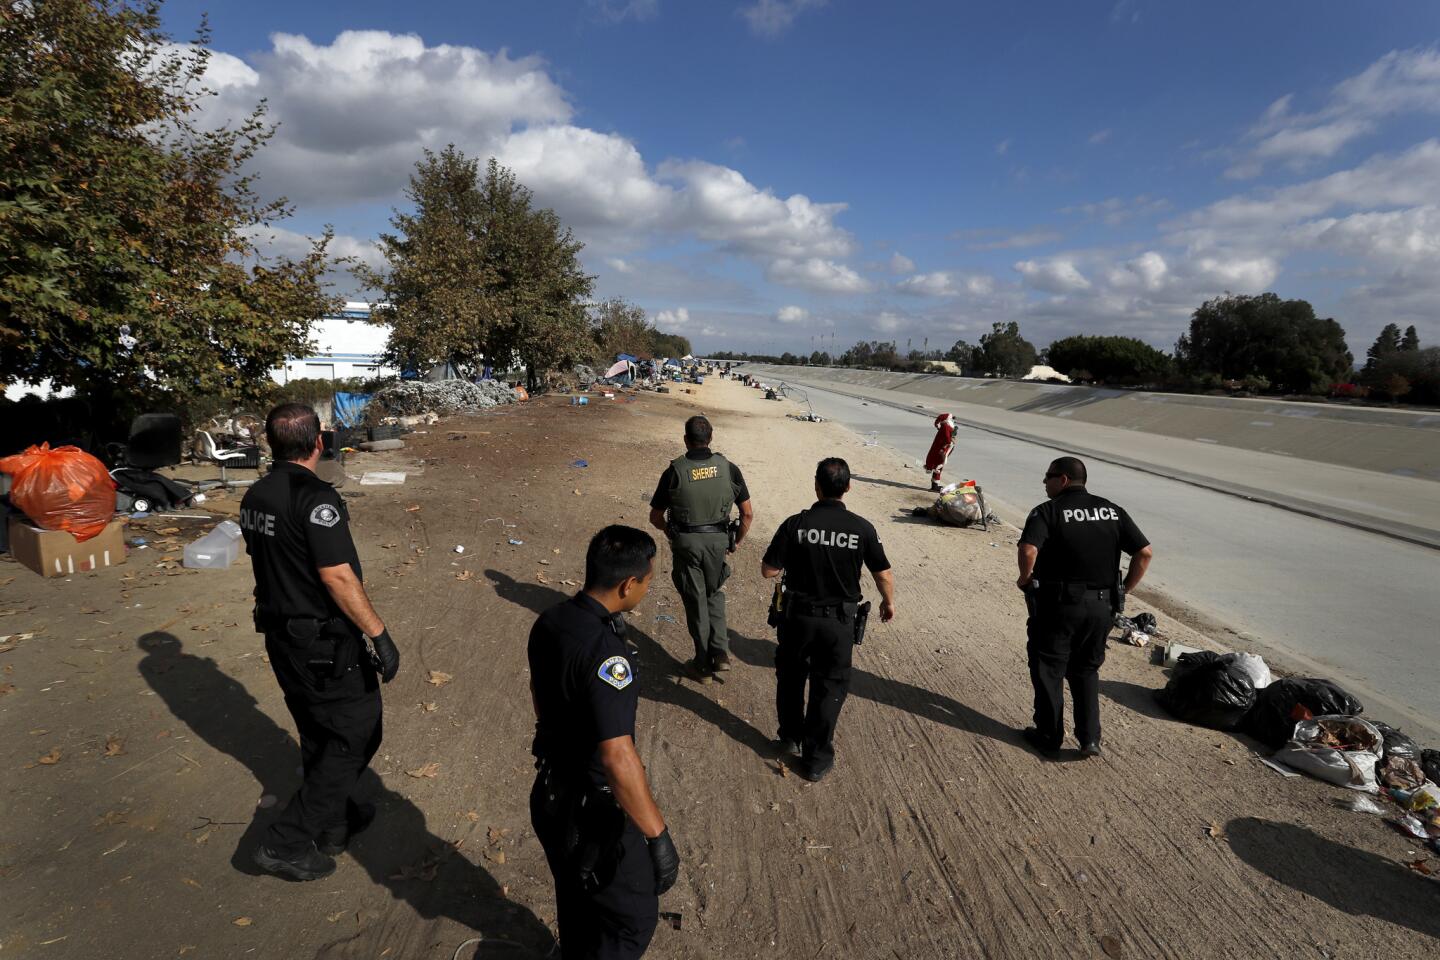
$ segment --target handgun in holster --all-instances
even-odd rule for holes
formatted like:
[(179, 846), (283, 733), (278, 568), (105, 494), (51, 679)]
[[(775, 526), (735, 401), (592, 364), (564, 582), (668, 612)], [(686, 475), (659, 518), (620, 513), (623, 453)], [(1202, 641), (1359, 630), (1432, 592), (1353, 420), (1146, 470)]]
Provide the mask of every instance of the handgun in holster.
[(306, 656), (305, 665), (318, 674), (325, 675), (330, 679), (338, 679), (359, 663), (360, 642), (349, 622), (340, 616), (323, 620), (315, 618), (290, 618), (284, 621), (284, 632), (292, 646)]
[(872, 607), (871, 601), (866, 601), (858, 606), (853, 619), (854, 643), (857, 647), (863, 643), (868, 620)]
[(1033, 618), (1037, 615), (1040, 601), (1040, 584), (1038, 580), (1031, 579), (1027, 586), (1022, 591), (1025, 598), (1028, 617)]
[(774, 629), (780, 627), (787, 616), (786, 591), (784, 575), (782, 575), (774, 588), (767, 618), (767, 624)]
[(736, 549), (741, 525), (741, 520), (737, 517), (729, 520), (726, 525), (726, 530), (728, 537), (728, 551), (732, 552)]
[(1125, 609), (1126, 595), (1126, 590), (1123, 583), (1118, 581), (1111, 589), (1111, 610), (1112, 614), (1117, 615), (1123, 614)]
[(571, 808), (567, 836), (570, 867), (585, 891), (593, 892), (608, 886), (613, 879), (619, 862), (626, 815), (608, 791), (590, 787), (580, 791), (578, 802)]

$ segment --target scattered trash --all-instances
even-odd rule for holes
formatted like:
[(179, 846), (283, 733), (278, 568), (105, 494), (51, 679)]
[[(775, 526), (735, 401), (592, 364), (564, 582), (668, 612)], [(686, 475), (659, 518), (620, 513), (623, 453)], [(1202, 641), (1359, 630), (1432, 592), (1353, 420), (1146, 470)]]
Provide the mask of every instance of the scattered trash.
[(239, 557), (242, 547), (242, 531), (238, 524), (227, 519), (218, 524), (213, 530), (184, 547), (183, 554), (183, 566), (192, 569), (226, 569)]
[(1375, 773), (1384, 739), (1373, 724), (1354, 716), (1321, 716), (1297, 723), (1292, 739), (1273, 756), (1276, 761), (1323, 780), (1353, 789), (1374, 793), (1379, 789)]
[(483, 380), (479, 383), (453, 379), (438, 381), (401, 380), (389, 383), (374, 395), (372, 405), (391, 415), (398, 416), (431, 413), (442, 415), (487, 408), (518, 402), (521, 398), (515, 390), (497, 381)]
[(441, 671), (431, 670), (425, 682), (438, 687), (445, 685), (453, 679), (452, 675)]
[(587, 468), (589, 464), (587, 460), (583, 459), (577, 459), (572, 461), (571, 465), (578, 468)]
[(523, 545), (524, 541), (514, 538), (508, 538), (509, 545), (516, 546)]
[(453, 552), (457, 554), (464, 554), (466, 548), (462, 545), (457, 545), (453, 548)]
[(414, 770), (409, 770), (405, 771), (408, 776), (418, 779), (435, 779), (441, 766), (441, 762), (430, 762)]
[(1223, 730), (1235, 729), (1256, 702), (1256, 692), (1248, 674), (1238, 666), (1235, 654), (1221, 655), (1206, 650), (1186, 654), (1180, 658), (1166, 687), (1156, 692), (1155, 699), (1171, 714), (1186, 722)]
[(361, 486), (378, 485), (396, 485), (405, 483), (407, 475), (405, 472), (371, 471), (362, 475), (360, 482)]
[(1174, 667), (1185, 654), (1203, 652), (1198, 648), (1171, 641), (1164, 648), (1163, 666), (1170, 668)]
[(358, 444), (360, 450), (366, 452), (381, 452), (405, 449), (405, 441), (397, 438), (388, 438), (379, 440), (365, 441)]
[(1273, 681), (1272, 674), (1264, 660), (1259, 655), (1248, 653), (1238, 653), (1228, 655), (1233, 656), (1235, 665), (1249, 676), (1254, 687), (1258, 691), (1268, 687)]
[(575, 406), (581, 406), (588, 405), (589, 401), (589, 398), (584, 396), (570, 396), (570, 405)]
[(1355, 717), (1363, 712), (1363, 704), (1331, 681), (1322, 679), (1281, 678), (1257, 693), (1255, 706), (1245, 721), (1244, 730), (1272, 749), (1280, 749), (1292, 738), (1298, 722), (1320, 716)]
[(1359, 794), (1339, 802), (1341, 807), (1354, 812), (1381, 815), (1385, 814), (1385, 809), (1364, 794)]
[(1427, 749), (1422, 751), (1421, 766), (1428, 780), (1435, 782), (1440, 782), (1440, 750), (1433, 750)]
[(655, 617), (655, 622), (674, 623), (678, 623), (677, 619), (673, 616), (666, 614), (660, 614)]
[(677, 912), (662, 912), (658, 913), (660, 919), (669, 923), (672, 929), (678, 931), (682, 929), (682, 914)]
[(1430, 838), (1422, 822), (1416, 817), (1410, 814), (1404, 814), (1388, 819), (1385, 821), (1404, 834), (1420, 841), (1425, 841)]
[(1286, 778), (1298, 778), (1300, 774), (1256, 753), (1254, 755), (1257, 760), (1277, 773)]

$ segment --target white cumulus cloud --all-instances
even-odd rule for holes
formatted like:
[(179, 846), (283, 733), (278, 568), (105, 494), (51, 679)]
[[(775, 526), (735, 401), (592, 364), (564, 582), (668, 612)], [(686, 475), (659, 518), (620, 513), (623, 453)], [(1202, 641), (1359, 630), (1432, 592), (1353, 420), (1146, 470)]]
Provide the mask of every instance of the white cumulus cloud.
[(1064, 258), (1051, 258), (1039, 260), (1026, 260), (1015, 263), (1014, 269), (1019, 272), (1026, 283), (1039, 290), (1060, 294), (1089, 289), (1092, 284), (1080, 271), (1072, 260)]
[(766, 277), (773, 282), (797, 287), (822, 293), (841, 294), (869, 293), (873, 288), (872, 284), (851, 268), (820, 256), (801, 260), (782, 258), (774, 260), (766, 272)]
[(777, 313), (776, 317), (781, 323), (788, 324), (801, 324), (808, 320), (810, 315), (808, 311), (801, 307), (793, 305), (787, 305), (781, 307)]

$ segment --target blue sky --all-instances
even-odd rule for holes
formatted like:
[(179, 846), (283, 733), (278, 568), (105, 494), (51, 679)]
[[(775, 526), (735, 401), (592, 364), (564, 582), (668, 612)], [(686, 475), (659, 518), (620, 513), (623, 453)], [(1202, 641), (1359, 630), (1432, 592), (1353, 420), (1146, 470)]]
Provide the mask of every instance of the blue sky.
[[(627, 297), (701, 349), (797, 350), (874, 338), (943, 347), (1013, 319), (1038, 346), (1071, 333), (1121, 333), (1170, 349), (1197, 304), (1226, 291), (1304, 297), (1343, 323), (1360, 353), (1385, 322), (1415, 323), (1427, 345), (1440, 339), (1440, 3), (1232, 2), (862, 3), (857, 0), (577, 0), (573, 2), (304, 4), (254, 0), (210, 5), (214, 122), (238, 115), (265, 96), (280, 132), (257, 162), (263, 187), (291, 198), (297, 216), (263, 238), (284, 251), (331, 222), (339, 251), (368, 258), (420, 150), (453, 142), (478, 157), (498, 156), (582, 237), (599, 295)], [(170, 1), (164, 14), (177, 39), (189, 39), (206, 4)]]

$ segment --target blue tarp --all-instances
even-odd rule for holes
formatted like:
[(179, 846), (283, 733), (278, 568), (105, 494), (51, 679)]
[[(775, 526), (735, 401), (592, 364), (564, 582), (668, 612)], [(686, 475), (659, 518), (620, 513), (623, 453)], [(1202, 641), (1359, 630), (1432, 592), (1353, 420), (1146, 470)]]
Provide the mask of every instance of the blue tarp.
[(372, 399), (372, 395), (356, 393), (336, 392), (333, 399), (333, 417), (337, 424), (345, 429), (357, 426), (361, 423), (364, 409)]
[(635, 363), (639, 363), (639, 358), (635, 356), (624, 353), (621, 353), (616, 356), (616, 361), (627, 361)]

